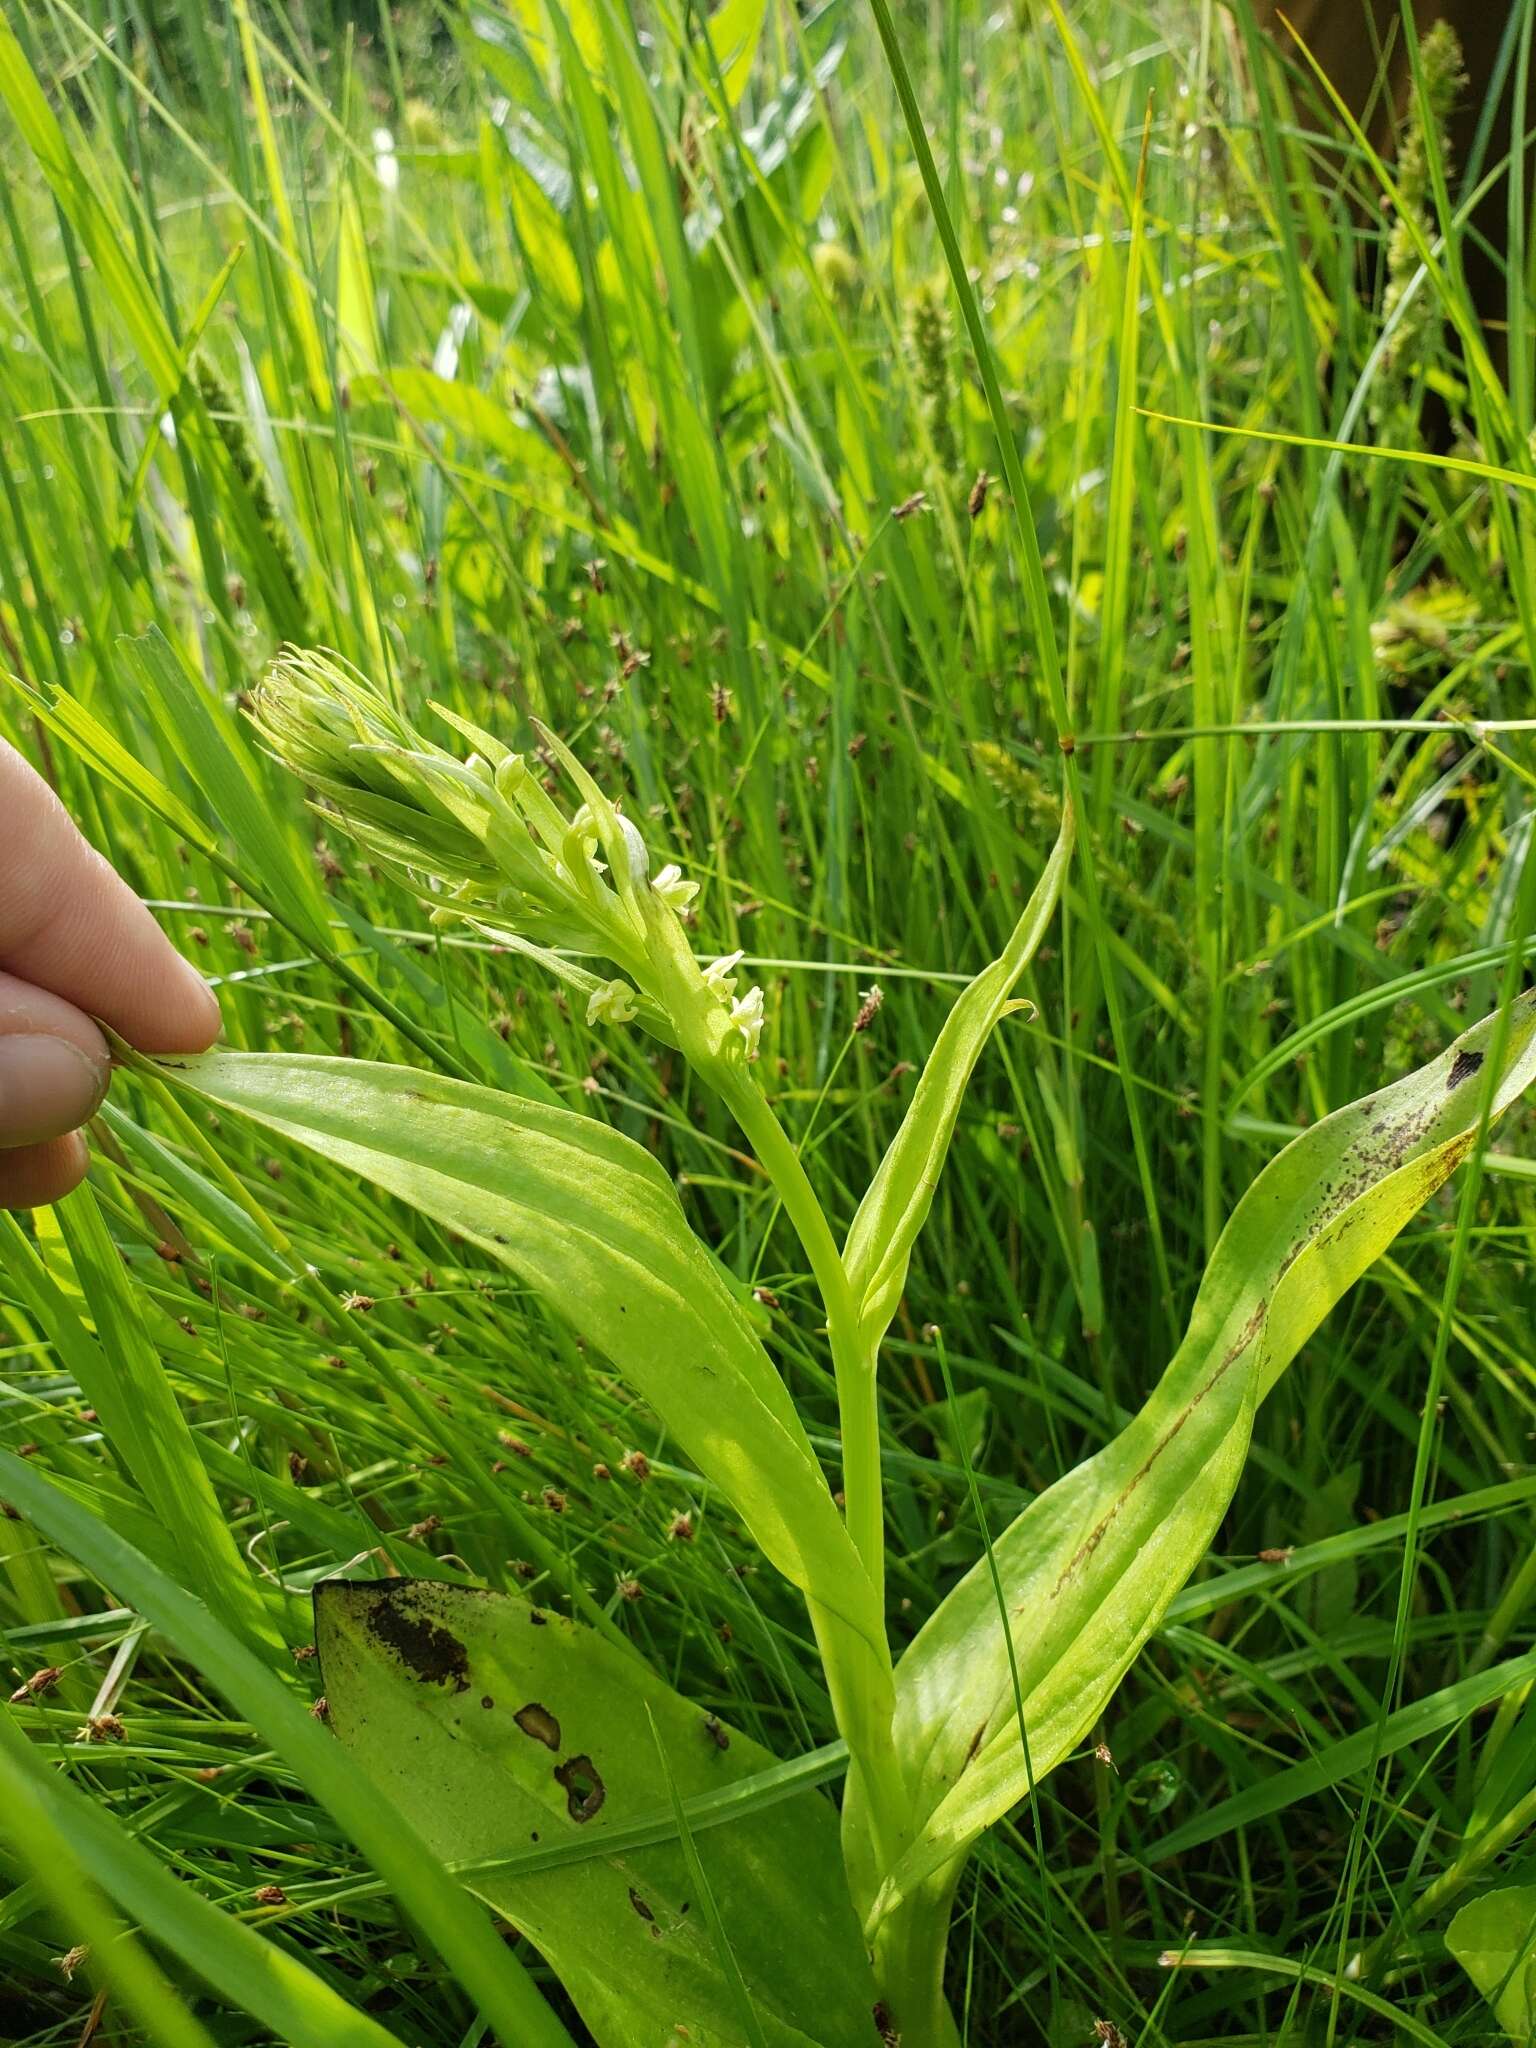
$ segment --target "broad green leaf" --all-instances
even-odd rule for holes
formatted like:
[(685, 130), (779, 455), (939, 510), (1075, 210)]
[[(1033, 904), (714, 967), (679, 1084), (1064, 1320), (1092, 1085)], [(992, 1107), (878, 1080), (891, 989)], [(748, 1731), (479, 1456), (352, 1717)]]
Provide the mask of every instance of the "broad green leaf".
[(466, 448), (484, 450), (511, 464), (519, 478), (534, 472), (547, 478), (563, 473), (546, 439), (500, 401), (475, 386), (422, 369), (393, 368), (376, 375), (359, 375), (352, 385), (353, 402), (394, 401), (423, 426), (446, 428), (459, 436)]
[(559, 316), (568, 320), (579, 314), (582, 302), (582, 279), (564, 220), (542, 186), (511, 148), (508, 126), (502, 122), (499, 132), (508, 144), (502, 170), (510, 213), (530, 281), (539, 294), (553, 299)]
[[(518, 305), (519, 291), (509, 284), (491, 282), (466, 271), (448, 273), (454, 295), (467, 302), (487, 319), (497, 324), (506, 320)], [(435, 290), (442, 289), (444, 274), (436, 267), (400, 265), (389, 267), (389, 274), (402, 282)], [(466, 159), (465, 174), (478, 173), (478, 159)], [(442, 158), (434, 158), (434, 168), (444, 168)], [(381, 274), (386, 266), (380, 262)]]
[(819, 1608), (835, 1613), (862, 1647), (872, 1683), (884, 1666), (884, 1629), (877, 1603), (789, 1396), (732, 1289), (690, 1230), (668, 1174), (644, 1149), (588, 1116), (414, 1070), (326, 1057), (216, 1053), (154, 1066), (166, 1079), (264, 1124), (372, 1181), (477, 1244), (512, 1270), (622, 1373), (659, 1414), (681, 1449), (735, 1505), (766, 1555)]
[[(466, 1883), (543, 1953), (603, 2048), (686, 2039), (695, 2048), (736, 2048), (742, 1988), (769, 2048), (875, 2048), (874, 1984), (841, 1871), (835, 1811), (815, 1790), (755, 1811), (698, 1836), (695, 1846), (739, 1980), (732, 1991), (682, 1842), (602, 1851), (603, 1837), (667, 1810), (670, 1781), (680, 1799), (718, 1791), (773, 1767), (768, 1752), (684, 1699), (637, 1658), (576, 1623), (515, 1597), (419, 1580), (323, 1581), (315, 1590), (316, 1637), (333, 1728), (382, 1791), (445, 1859), (466, 1870)], [(585, 1860), (531, 1874), (483, 1867), (568, 1838), (593, 1851)]]
[(968, 1082), (986, 1041), (1008, 1009), (1011, 990), (1035, 952), (1055, 912), (1073, 841), (1072, 812), (1067, 808), (1054, 850), (1002, 954), (971, 982), (956, 1001), (928, 1059), (904, 1119), (857, 1211), (845, 1245), (844, 1262), (860, 1312), (861, 1336), (871, 1354), (893, 1318), (904, 1290), (913, 1247), (926, 1219)]
[(988, 1388), (977, 1387), (925, 1405), (916, 1412), (933, 1437), (935, 1454), (941, 1463), (963, 1466), (967, 1459), (978, 1463), (983, 1451), (993, 1410), (993, 1396)]
[[(991, 1576), (983, 1559), (932, 1615), (898, 1665), (896, 1733), (915, 1808), (917, 1844), (886, 1881), (881, 1911), (954, 1862), (979, 1832), (1010, 1809), (1081, 1740), (1214, 1536), (1242, 1472), (1255, 1408), (1330, 1309), (1470, 1151), (1490, 1078), (1493, 1114), (1501, 1113), (1536, 1077), (1536, 995), (1526, 994), (1511, 1010), (1499, 1074), (1484, 1070), (1501, 1019), (1486, 1018), (1418, 1072), (1329, 1116), (1294, 1141), (1261, 1173), (1235, 1208), (1207, 1268), (1183, 1343), (1141, 1412), (1113, 1442), (1035, 1499), (994, 1545), (1018, 1672), (1017, 1698)], [(1019, 1728), (1021, 1709), (1031, 1752), (1027, 1772)]]
[(606, 78), (606, 55), (601, 23), (601, 8), (591, 0), (564, 0), (556, 12), (553, 0), (511, 0), (510, 12), (533, 55), (547, 66), (553, 63), (556, 46), (549, 33), (551, 20), (568, 35), (573, 53), (593, 79), (601, 81)]
[(1517, 2042), (1528, 2043), (1536, 2031), (1536, 1885), (1498, 1889), (1460, 1909), (1446, 1930), (1446, 1946), (1492, 2006), (1499, 2025)]

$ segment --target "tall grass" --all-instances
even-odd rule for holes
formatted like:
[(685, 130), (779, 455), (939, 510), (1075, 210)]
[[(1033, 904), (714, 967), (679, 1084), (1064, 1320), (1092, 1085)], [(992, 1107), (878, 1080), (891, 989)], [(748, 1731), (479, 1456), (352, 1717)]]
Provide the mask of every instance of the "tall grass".
[[(780, 1216), (681, 1066), (634, 1043), (595, 1059), (580, 1020), (512, 955), (449, 935), (338, 839), (255, 744), (243, 701), (281, 642), (331, 646), (420, 713), (429, 700), (525, 743), (535, 716), (567, 734), (710, 886), (700, 950), (743, 949), (770, 993), (766, 1069), (824, 1189), (868, 1180), (956, 984), (999, 948), (1055, 837), (1067, 734), (1085, 815), (1062, 919), (978, 1080), (894, 1331), (884, 1405), (891, 1612), (919, 1618), (1024, 1499), (1113, 1434), (1173, 1346), (1219, 1221), (1277, 1139), (1425, 1055), (1516, 983), (1536, 940), (1530, 731), (1536, 549), (1524, 208), (1512, 203), (1506, 387), (1458, 259), (1467, 199), (1494, 161), (1449, 166), (1429, 125), (1423, 194), (1406, 196), (1308, 74), (1212, 5), (900, 9), (892, 33), (934, 153), (926, 190), (874, 18), (853, 5), (627, 6), (325, 9), (21, 0), (1, 29), (0, 730), (24, 750), (220, 989), (230, 1043), (390, 1058), (559, 1097), (643, 1140), (678, 1175), (693, 1222), (766, 1306), (775, 1350), (838, 1469), (827, 1355)], [(133, 1081), (101, 1117), (90, 1192), (2, 1232), (0, 1619), (12, 1687), (54, 1666), (0, 1746), (0, 2036), (23, 2044), (80, 2039), (102, 1990), (112, 2039), (160, 2041), (522, 2037), (542, 1965), (455, 1920), (453, 1881), (324, 1775), (305, 1597), (314, 1580), (367, 1553), (426, 1576), (525, 1586), (634, 1641), (694, 1696), (788, 1755), (829, 1736), (798, 1610), (640, 1408), (481, 1256), (355, 1180)], [(1318, 1334), (1268, 1407), (1220, 1548), (1114, 1702), (1101, 1741), (988, 1839), (962, 1890), (951, 1991), (968, 2042), (1158, 2041), (1490, 2039), (1488, 2011), (1443, 1950), (1450, 1912), (1494, 1873), (1528, 1874), (1535, 1627), (1532, 1120), (1518, 1116)], [(948, 209), (1011, 445), (1006, 462), (930, 201)], [(1420, 459), (1428, 400), (1453, 420), (1448, 462)], [(1506, 52), (1523, 80), (1534, 11), (1521, 0)], [(1396, 289), (1377, 259), (1395, 213)]]

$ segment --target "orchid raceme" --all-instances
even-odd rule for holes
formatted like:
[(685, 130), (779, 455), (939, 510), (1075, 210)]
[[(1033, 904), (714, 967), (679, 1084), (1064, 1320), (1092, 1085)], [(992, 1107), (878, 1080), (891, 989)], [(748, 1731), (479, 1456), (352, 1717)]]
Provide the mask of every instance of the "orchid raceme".
[[(771, 1955), (727, 1968), (709, 1946), (636, 1941), (626, 1913), (655, 1915), (688, 1879), (662, 1857), (624, 1905), (622, 1846), (677, 1785), (666, 1732), (690, 1710), (603, 1640), (567, 1633), (560, 1672), (539, 1680), (517, 1603), (485, 1607), (424, 1588), (384, 1597), (366, 1584), (322, 1601), (320, 1633), (337, 1730), (450, 1859), (497, 1856), (504, 1834), (473, 1817), (496, 1808), (507, 1776), (590, 1831), (611, 1879), (504, 1875), (476, 1888), (546, 1950), (603, 2048), (622, 2048), (680, 1998), (698, 2041), (740, 2039), (729, 2014), (742, 1999), (764, 2043), (868, 2039), (831, 2008), (867, 2009), (912, 2048), (953, 2043), (944, 1972), (950, 1905), (971, 1846), (1074, 1750), (1209, 1545), (1241, 1477), (1255, 1410), (1317, 1324), (1536, 1075), (1536, 995), (1480, 1023), (1421, 1069), (1306, 1130), (1255, 1179), (1216, 1247), (1177, 1355), (1117, 1440), (1045, 1489), (930, 1615), (898, 1661), (886, 1632), (878, 1363), (973, 1074), (1051, 924), (1074, 847), (1072, 807), (1007, 946), (958, 997), (839, 1251), (826, 1208), (761, 1079), (765, 1000), (739, 950), (694, 954), (691, 889), (553, 735), (543, 731), (541, 765), (455, 720), (476, 756), (466, 763), (422, 740), (357, 677), (318, 657), (292, 656), (259, 700), (261, 729), (342, 827), (407, 873), (440, 917), (462, 919), (567, 980), (594, 1031), (640, 1026), (679, 1050), (732, 1110), (797, 1233), (824, 1310), (843, 1443), (841, 1504), (741, 1299), (689, 1231), (674, 1191), (647, 1152), (588, 1116), (422, 1073), (346, 1060), (220, 1052), (158, 1069), (178, 1087), (325, 1155), (481, 1246), (536, 1292), (632, 1387), (805, 1602), (848, 1757), (837, 1934), (816, 1966), (828, 1987), (820, 2018), (790, 1995)], [(648, 1700), (663, 1767), (618, 1774), (604, 1718), (630, 1683)], [(758, 1861), (794, 1858), (826, 1822), (810, 1802), (796, 1831), (737, 1840), (738, 1862), (715, 1865), (747, 1920)], [(628, 1951), (625, 1996), (588, 1968), (579, 1928), (605, 1910)], [(521, 1733), (493, 1713), (494, 1701), (527, 1693)], [(555, 1779), (527, 1746), (530, 1732), (556, 1754)], [(576, 808), (562, 810), (545, 778), (575, 790)], [(566, 957), (568, 950), (620, 970), (607, 978)]]
[[(611, 980), (589, 997), (587, 1021), (621, 1025), (663, 1012), (684, 1053), (703, 1069), (757, 1059), (764, 1018), (763, 993), (756, 985), (737, 995), (739, 952), (701, 968), (690, 951), (682, 920), (699, 888), (670, 861), (655, 869), (640, 831), (603, 794), (562, 741), (540, 727), (542, 761), (531, 761), (460, 716), (438, 706), (440, 716), (477, 750), (466, 761), (420, 736), (354, 671), (330, 654), (290, 650), (273, 667), (255, 702), (255, 722), (271, 750), (310, 786), (326, 815), (419, 892), (441, 922), (462, 922), (483, 933), (611, 961), (635, 986)], [(567, 814), (545, 783), (556, 782), (561, 769), (581, 801)]]

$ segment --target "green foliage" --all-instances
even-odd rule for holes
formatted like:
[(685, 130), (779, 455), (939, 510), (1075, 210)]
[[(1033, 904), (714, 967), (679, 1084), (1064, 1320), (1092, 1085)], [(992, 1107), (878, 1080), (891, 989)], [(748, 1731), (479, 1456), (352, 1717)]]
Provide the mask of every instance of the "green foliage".
[[(1292, 1142), (1254, 1181), (1234, 1210), (1203, 1278), (1184, 1341), (1131, 1424), (1104, 1450), (1042, 1492), (997, 1540), (993, 1552), (1008, 1597), (1011, 1652), (1006, 1652), (989, 1570), (979, 1561), (929, 1619), (897, 1667), (898, 1753), (916, 1763), (914, 1794), (924, 1821), (909, 1869), (889, 1875), (893, 1904), (1010, 1809), (1089, 1733), (1115, 1686), (1216, 1534), (1245, 1461), (1255, 1411), (1320, 1322), (1469, 1152), (1488, 1089), (1492, 1115), (1504, 1111), (1536, 1078), (1536, 995), (1529, 995), (1505, 1035), (1503, 1064), (1490, 1074), (1485, 1062), (1502, 1020), (1484, 1020), (1416, 1073), (1337, 1112)], [(1029, 1762), (1021, 1750), (1020, 1721), (1029, 1734)]]
[[(1383, 318), (1386, 340), (1383, 369), (1400, 377), (1424, 351), (1426, 336), (1436, 318), (1436, 309), (1428, 293), (1411, 302), (1419, 274), (1418, 245), (1431, 221), (1431, 161), (1449, 159), (1448, 122), (1458, 96), (1467, 88), (1460, 41), (1450, 21), (1432, 22), (1420, 49), (1420, 88), (1410, 111), (1396, 166), (1398, 216), (1387, 244)], [(1379, 414), (1390, 401), (1390, 382), (1376, 401)]]
[(1500, 2026), (1513, 2041), (1528, 2042), (1536, 2028), (1536, 1980), (1532, 1977), (1531, 1940), (1536, 1926), (1536, 1888), (1524, 1886), (1497, 1889), (1461, 1908), (1446, 1931), (1446, 1945), (1493, 2008)]
[[(401, 1070), (329, 1060), (219, 1054), (159, 1064), (181, 1086), (325, 1152), (481, 1246), (541, 1293), (637, 1387), (704, 1474), (721, 1485), (768, 1556), (806, 1596), (855, 1768), (844, 1814), (849, 1885), (874, 1946), (878, 1983), (895, 2020), (919, 2043), (946, 2039), (942, 1960), (951, 1896), (968, 1849), (1080, 1743), (1214, 1536), (1243, 1471), (1256, 1409), (1320, 1322), (1536, 1075), (1536, 994), (1468, 1031), (1419, 1072), (1342, 1110), (1295, 1140), (1250, 1186), (1217, 1245), (1180, 1350), (1132, 1423), (1103, 1451), (1043, 1491), (930, 1616), (895, 1671), (894, 1702), (874, 1589), (832, 1506), (796, 1413), (736, 1302), (694, 1242), (670, 1185), (641, 1149), (576, 1115)], [(413, 1787), (405, 1811), (433, 1816), (433, 1839), (456, 1861), (489, 1856), (472, 1815), (491, 1794), (480, 1777), (444, 1796), (454, 1746), (489, 1727), (487, 1778), (526, 1754), (498, 1722), (480, 1723), (458, 1697), (533, 1681), (474, 1661), (476, 1603), (426, 1585), (376, 1613), (377, 1595), (362, 1587), (322, 1604), (357, 1713), (349, 1739), (376, 1752), (389, 1785)], [(858, 1318), (869, 1379), (954, 1129), (965, 1082), (1052, 910), (1072, 840), (1067, 829), (1007, 952), (960, 996), (852, 1232), (841, 1278), (854, 1301), (886, 1301)], [(706, 2036), (721, 2023), (735, 1975), (691, 1993), (616, 1963), (596, 2004), (570, 1922), (519, 1906), (516, 1912), (604, 2039), (634, 2035), (680, 1998)], [(727, 1877), (725, 1897), (742, 1914), (766, 1916), (795, 1859), (785, 1849)], [(644, 854), (593, 786), (640, 942)], [(451, 1697), (437, 1762), (420, 1752), (421, 1681)], [(285, 726), (290, 751), (311, 759), (309, 730), (332, 730), (319, 699)], [(563, 886), (590, 860), (584, 839), (555, 818), (545, 837), (566, 847)], [(493, 843), (498, 819), (475, 800), (472, 843)], [(501, 1652), (528, 1617), (492, 1609)], [(663, 1015), (672, 947), (658, 944)], [(700, 1072), (718, 1062), (701, 1037)], [(346, 802), (339, 765), (326, 783)], [(573, 1720), (564, 1687), (557, 1720)], [(594, 1669), (590, 1691), (613, 1690)], [(686, 973), (677, 1002), (694, 1002)]]
[(244, 1568), (221, 1515), (215, 1491), (197, 1457), (192, 1432), (163, 1375), (151, 1332), (132, 1293), (94, 1195), (86, 1186), (57, 1207), (60, 1257), (49, 1266), (12, 1216), (0, 1213), (0, 1237), (11, 1295), (28, 1313), (106, 1429), (131, 1481), (133, 1508), (147, 1515), (179, 1567), (214, 1612), (261, 1649), (274, 1651), (280, 1642), (258, 1588)]
[[(155, 1856), (44, 1761), (37, 1748), (0, 1721), (0, 1772), (10, 1824), (26, 1834), (66, 1913), (82, 1914), (81, 1900), (99, 1890), (116, 1899), (137, 1924), (224, 1999), (262, 2021), (276, 2037), (299, 2048), (385, 2048), (397, 2038), (290, 1955), (176, 1881)], [(133, 1956), (126, 1927), (87, 1907), (83, 1923), (111, 1946), (110, 1981), (158, 2041), (204, 2048), (212, 2037), (191, 2018), (148, 1961)]]
[[(98, 10), (18, 0), (0, 33), (0, 668), (0, 734), (23, 750), (220, 988), (229, 1086), (266, 1069), (276, 1125), (125, 1063), (96, 1130), (89, 1206), (16, 1222), (0, 1247), (0, 1619), (13, 1704), (0, 1760), (0, 2036), (19, 2042), (339, 2039), (346, 2025), (434, 2048), (584, 2025), (533, 1941), (504, 1945), (318, 1708), (310, 1593), (336, 1577), (515, 1593), (731, 1731), (728, 1753), (632, 1734), (636, 1822), (612, 1820), (611, 1854), (662, 1864), (709, 1932), (731, 2039), (767, 2028), (731, 1845), (833, 1793), (863, 1910), (936, 1814), (946, 1853), (1003, 1800), (1016, 1802), (873, 1929), (907, 2034), (992, 2042), (1409, 2039), (1471, 2048), (1496, 2022), (1445, 1940), (1465, 1899), (1530, 1876), (1532, 1122), (1528, 1105), (1473, 1130), (1464, 1177), (1424, 1204), (1256, 1405), (1251, 1346), (1170, 1447), (1190, 1481), (1113, 1589), (1084, 1568), (1081, 1612), (1004, 1636), (993, 1579), (1039, 1591), (1080, 1490), (1091, 1530), (1160, 1405), (1163, 1361), (1199, 1387), (1222, 1223), (1339, 1109), (1493, 1015), (1489, 1066), (1515, 1071), (1536, 910), (1530, 843), (1533, 503), (1527, 294), (1477, 285), (1468, 206), (1504, 147), (1495, 121), (1450, 159), (1444, 38), (1410, 35), (1409, 147), (1380, 162), (1296, 54), (1280, 60), (1240, 7), (814, 8), (569, 5), (333, 10), (219, 2)], [(940, 1613), (967, 1618), (929, 1781), (909, 1785), (889, 1732)], [(591, 1204), (622, 1190), (655, 1345), (584, 1325), (607, 1299)], [(347, 707), (312, 778), (283, 768), (278, 696)], [(691, 1367), (724, 1347), (734, 1430), (766, 1430), (774, 1481), (740, 1468)], [(479, 1134), (445, 1191), (407, 1087)], [(543, 1840), (505, 1858), (506, 1906), (556, 1871)], [(987, 1798), (940, 1781), (986, 1716)], [(719, 1756), (742, 1772), (738, 1806), (693, 1787)], [(1507, 43), (1510, 93), (1528, 93), (1523, 0)], [(307, 1076), (335, 1061), (346, 1145)], [(1275, 1286), (1268, 1357), (1302, 1329)], [(1509, 277), (1531, 272), (1517, 178)], [(835, 1889), (824, 1814), (807, 1892)], [(1289, 1271), (1331, 1295), (1322, 1241)], [(524, 1240), (522, 1268), (458, 1217)], [(1426, 397), (1451, 416), (1429, 460)]]
[(1038, 949), (1054, 915), (1073, 844), (1073, 826), (1068, 812), (1041, 878), (1001, 956), (973, 980), (955, 1002), (914, 1089), (912, 1101), (855, 1214), (842, 1255), (858, 1308), (860, 1336), (872, 1359), (904, 1296), (914, 1246), (926, 1221), (962, 1107), (965, 1090), (989, 1037), (1011, 1009), (1010, 991)]
[[(815, 1791), (756, 1810), (751, 1800), (774, 1760), (756, 1744), (678, 1695), (629, 1652), (523, 1599), (416, 1582), (331, 1582), (316, 1589), (316, 1635), (334, 1728), (387, 1798), (411, 1818), (441, 1855), (474, 1869), (468, 1885), (528, 1937), (553, 1966), (598, 2042), (622, 2048), (639, 2038), (663, 2039), (685, 2014), (691, 2039), (706, 2048), (744, 2038), (730, 1983), (738, 1973), (764, 2041), (780, 2048), (806, 2043), (873, 2044), (875, 1990), (839, 1868), (835, 1814)], [(667, 1811), (669, 1782), (681, 1798), (717, 1806), (733, 1790), (738, 1814), (699, 1833), (698, 1844), (734, 1973), (721, 1956), (680, 1845), (606, 1853), (606, 1838)], [(563, 1862), (521, 1877), (498, 1867), (533, 1845), (569, 1852)]]
[(382, 1186), (509, 1267), (620, 1371), (662, 1420), (677, 1445), (731, 1501), (772, 1563), (870, 1650), (883, 1639), (881, 1620), (792, 1403), (737, 1298), (689, 1230), (668, 1176), (638, 1144), (577, 1113), (401, 1068), (302, 1056), (214, 1053), (161, 1067), (204, 1100), (240, 1112)]
[[(134, 1549), (103, 1519), (9, 1452), (0, 1451), (0, 1479), (11, 1502), (84, 1568), (116, 1586), (149, 1625), (159, 1628), (253, 1725), (287, 1767), (362, 1849), (500, 2032), (548, 2048), (562, 2048), (568, 2037), (533, 1988), (517, 1959), (506, 1952), (481, 1914), (465, 1910), (462, 1894), (403, 1813), (379, 1802), (362, 1771), (340, 1754), (285, 1681), (287, 1673), (256, 1655), (166, 1573)], [(92, 1869), (96, 1883), (123, 1883), (122, 1905), (135, 1906), (133, 1859)], [(280, 1973), (272, 1994), (297, 1989), (293, 1973)], [(102, 1963), (109, 1983), (114, 1975), (110, 1955)], [(194, 1914), (192, 1923), (205, 1935), (207, 1922)], [(149, 1904), (164, 1907), (162, 1887)]]

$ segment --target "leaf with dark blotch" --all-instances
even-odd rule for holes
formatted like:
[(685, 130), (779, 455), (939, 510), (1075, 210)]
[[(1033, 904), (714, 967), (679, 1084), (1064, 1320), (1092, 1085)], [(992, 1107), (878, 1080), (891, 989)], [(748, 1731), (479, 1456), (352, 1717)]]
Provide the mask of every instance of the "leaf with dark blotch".
[[(878, 1913), (958, 1867), (968, 1845), (1079, 1744), (1214, 1537), (1243, 1470), (1255, 1408), (1329, 1311), (1467, 1155), (1475, 1140), (1499, 1018), (1490, 1016), (1413, 1074), (1333, 1114), (1297, 1138), (1262, 1171), (1236, 1206), (1207, 1267), (1183, 1343), (1139, 1413), (1111, 1444), (1041, 1493), (994, 1543), (1014, 1652), (1011, 1664), (991, 1575), (983, 1558), (928, 1619), (897, 1667), (897, 1744), (912, 1790), (918, 1838), (897, 1869), (887, 1873)], [(1492, 1114), (1504, 1111), (1536, 1078), (1536, 993), (1514, 1004), (1491, 1093)], [(1020, 1699), (1030, 1752), (1027, 1768), (1019, 1729)]]
[[(465, 1882), (542, 1951), (603, 2048), (669, 2039), (685, 2023), (691, 2048), (734, 2048), (740, 2034), (705, 1914), (699, 1912), (683, 1850), (675, 1840), (603, 1855), (603, 1834), (667, 1812), (669, 1792), (649, 1729), (664, 1743), (668, 1772), (685, 1800), (754, 1778), (775, 1760), (734, 1729), (726, 1747), (700, 1738), (701, 1713), (634, 1656), (559, 1615), (535, 1609), (524, 1599), (426, 1580), (324, 1581), (315, 1590), (315, 1626), (332, 1729), (446, 1861), (477, 1866), (572, 1841), (595, 1850), (587, 1859), (531, 1874), (472, 1869)], [(835, 1811), (818, 1792), (808, 1791), (701, 1832), (696, 1841), (732, 1950), (770, 2048), (874, 2048), (872, 1977), (842, 1876)]]

